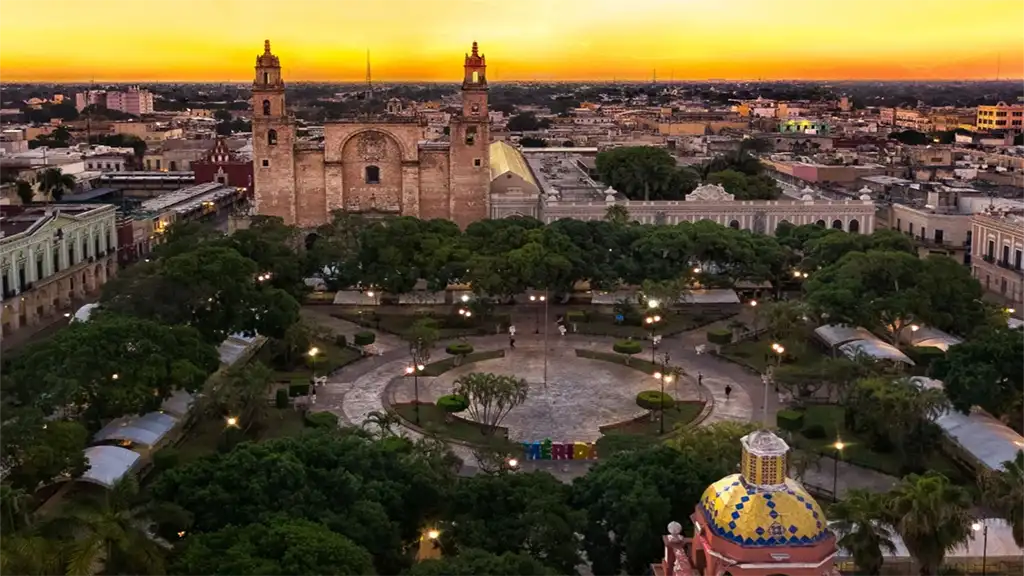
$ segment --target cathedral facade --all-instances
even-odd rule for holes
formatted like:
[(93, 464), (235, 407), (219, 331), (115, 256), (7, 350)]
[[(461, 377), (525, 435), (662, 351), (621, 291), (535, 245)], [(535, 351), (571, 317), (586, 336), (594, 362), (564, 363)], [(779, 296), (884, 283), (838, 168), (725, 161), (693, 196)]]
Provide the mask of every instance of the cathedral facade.
[(323, 144), (297, 141), (295, 120), (286, 111), (284, 85), (279, 58), (272, 54), (269, 41), (265, 42), (263, 54), (257, 57), (253, 87), (253, 174), (255, 210), (258, 214), (281, 217), (285, 223), (310, 228), (329, 222), (334, 209), (370, 216), (405, 215), (428, 219), (450, 219), (462, 227), (489, 216), (489, 123), (485, 58), (474, 41), (471, 53), (465, 55), (461, 114), (452, 119), (448, 141), (426, 141), (423, 126), (417, 119), (383, 116), (372, 120), (332, 121), (325, 124)]

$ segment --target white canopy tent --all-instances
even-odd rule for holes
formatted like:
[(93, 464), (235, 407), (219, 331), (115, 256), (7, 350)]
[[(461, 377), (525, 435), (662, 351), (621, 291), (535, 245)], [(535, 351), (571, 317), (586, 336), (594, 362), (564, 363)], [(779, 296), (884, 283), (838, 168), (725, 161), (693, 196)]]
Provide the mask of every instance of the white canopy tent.
[(876, 338), (873, 339), (855, 340), (842, 345), (837, 348), (848, 357), (853, 358), (861, 354), (880, 360), (887, 360), (906, 364), (912, 366), (916, 364), (913, 361), (895, 347)]
[(133, 469), (140, 459), (140, 454), (131, 450), (117, 446), (103, 446), (91, 446), (83, 450), (90, 468), (83, 474), (80, 480), (100, 485), (109, 488)]

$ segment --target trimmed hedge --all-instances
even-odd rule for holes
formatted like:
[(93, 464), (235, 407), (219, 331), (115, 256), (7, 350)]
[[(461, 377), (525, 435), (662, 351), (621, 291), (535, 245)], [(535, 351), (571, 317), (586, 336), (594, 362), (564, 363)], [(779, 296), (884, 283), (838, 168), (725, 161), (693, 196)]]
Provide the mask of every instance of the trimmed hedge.
[(640, 342), (633, 340), (621, 340), (614, 343), (613, 348), (614, 351), (621, 354), (631, 355), (640, 353), (642, 349)]
[(329, 412), (314, 412), (312, 413), (306, 413), (304, 419), (306, 426), (311, 428), (330, 429), (338, 428), (339, 420), (336, 415)]
[(824, 427), (819, 424), (812, 424), (801, 430), (801, 434), (808, 439), (821, 439), (826, 438), (827, 435)]
[(310, 383), (294, 383), (288, 386), (288, 395), (293, 398), (296, 397), (309, 395), (310, 391)]
[(474, 352), (474, 348), (471, 344), (464, 342), (457, 342), (448, 345), (446, 348), (446, 352), (450, 355), (456, 356), (461, 355), (467, 355)]
[(340, 334), (335, 337), (335, 344), (340, 348), (346, 348), (348, 345), (348, 339), (344, 334)]
[(636, 397), (636, 402), (639, 407), (648, 410), (658, 410), (674, 406), (675, 402), (673, 398), (668, 394), (664, 394), (658, 390), (647, 390), (639, 393)]
[(715, 329), (713, 330), (708, 330), (706, 334), (707, 341), (713, 344), (722, 345), (727, 345), (732, 343), (733, 335), (732, 331), (727, 329)]
[(587, 321), (587, 315), (584, 311), (576, 310), (571, 310), (566, 313), (565, 317), (567, 321), (577, 323), (583, 323)]
[(281, 388), (276, 391), (275, 396), (275, 406), (279, 409), (283, 409), (288, 407), (290, 402), (289, 397), (289, 391), (283, 388)]
[(355, 345), (360, 346), (366, 346), (374, 343), (376, 338), (375, 333), (367, 331), (362, 331), (354, 334), (354, 341)]
[(785, 409), (779, 411), (776, 417), (777, 421), (777, 425), (780, 429), (792, 432), (798, 432), (803, 428), (804, 418), (804, 413), (794, 410)]
[(465, 396), (457, 394), (452, 394), (439, 397), (436, 403), (439, 408), (450, 414), (452, 414), (466, 410), (469, 406), (468, 400)]

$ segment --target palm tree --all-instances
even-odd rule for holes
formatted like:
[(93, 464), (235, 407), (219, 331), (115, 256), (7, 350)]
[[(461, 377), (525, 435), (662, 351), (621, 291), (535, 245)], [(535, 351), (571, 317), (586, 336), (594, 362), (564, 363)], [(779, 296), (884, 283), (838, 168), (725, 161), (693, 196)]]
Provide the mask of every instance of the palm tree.
[(49, 521), (46, 530), (51, 534), (68, 543), (66, 573), (70, 575), (91, 575), (100, 572), (130, 574), (158, 574), (164, 571), (164, 551), (150, 533), (150, 520), (146, 515), (147, 509), (140, 505), (138, 484), (134, 476), (127, 475), (103, 493), (92, 493), (69, 505), (61, 515)]
[(886, 505), (884, 495), (870, 492), (866, 490), (855, 489), (847, 492), (843, 500), (832, 505), (829, 509), (829, 517), (834, 523), (834, 531), (840, 536), (837, 545), (849, 554), (861, 573), (868, 575), (876, 575), (880, 573), (883, 562), (883, 553), (895, 554), (896, 549), (892, 539), (893, 533), (884, 521)]
[(33, 185), (26, 181), (20, 179), (15, 181), (17, 195), (23, 204), (29, 204), (33, 201), (34, 195)]
[(0, 517), (0, 527), (4, 533), (9, 534), (29, 524), (28, 515), (31, 497), (25, 490), (13, 487), (4, 483), (0, 488), (0, 509), (3, 513)]
[(47, 197), (49, 201), (59, 202), (63, 197), (65, 192), (69, 192), (74, 190), (77, 184), (75, 178), (68, 174), (64, 174), (60, 167), (46, 169), (38, 178), (39, 188)]
[(1013, 537), (1018, 546), (1024, 547), (1024, 451), (1018, 451), (1015, 460), (1004, 462), (1002, 470), (983, 473), (979, 479), (983, 503), (1004, 518), (1011, 524)]
[(923, 475), (909, 474), (889, 493), (888, 512), (888, 523), (894, 527), (918, 565), (921, 576), (935, 575), (943, 562), (946, 553), (967, 541), (972, 536), (971, 526), (974, 520), (970, 512), (971, 499), (967, 491), (951, 483), (944, 475), (934, 472)]
[(396, 415), (390, 412), (384, 411), (371, 411), (362, 424), (363, 429), (369, 429), (372, 427), (376, 427), (378, 431), (376, 435), (379, 438), (395, 436), (394, 427), (400, 424), (400, 418)]
[(7, 574), (16, 574), (28, 576), (45, 576), (63, 573), (66, 560), (64, 548), (58, 540), (44, 537), (36, 532), (22, 533), (5, 532), (0, 544), (0, 573)]

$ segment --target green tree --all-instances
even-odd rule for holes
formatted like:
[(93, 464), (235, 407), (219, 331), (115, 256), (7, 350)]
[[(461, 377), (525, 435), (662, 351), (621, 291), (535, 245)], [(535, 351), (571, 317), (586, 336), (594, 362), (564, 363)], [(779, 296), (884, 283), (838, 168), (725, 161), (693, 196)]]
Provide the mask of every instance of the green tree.
[(832, 505), (829, 509), (829, 520), (835, 523), (834, 530), (839, 536), (837, 546), (846, 551), (852, 558), (861, 574), (870, 575), (880, 575), (884, 553), (891, 555), (896, 553), (892, 532), (885, 522), (888, 516), (886, 499), (884, 495), (856, 489), (847, 492), (843, 500)]
[(251, 429), (260, 430), (270, 413), (270, 387), (273, 381), (273, 372), (259, 361), (231, 366), (210, 393), (209, 406), (221, 416), (229, 416), (238, 418), (239, 426), (246, 433)]
[(464, 396), (469, 402), (468, 412), (471, 418), (489, 428), (492, 433), (511, 410), (525, 401), (528, 393), (529, 386), (525, 379), (512, 376), (475, 372), (464, 375), (454, 381), (453, 393)]
[(602, 181), (633, 200), (680, 200), (694, 188), (684, 188), (691, 184), (696, 188), (696, 175), (685, 169), (679, 169), (674, 158), (665, 149), (645, 146), (633, 146), (616, 148), (600, 152), (596, 159), (596, 169)]
[(254, 218), (247, 229), (237, 231), (225, 239), (226, 243), (241, 255), (254, 261), (261, 274), (269, 275), (269, 279), (262, 281), (267, 285), (283, 290), (297, 300), (302, 299), (308, 290), (304, 283), (303, 260), (305, 256), (302, 244), (299, 238), (299, 231), (295, 226), (286, 226), (280, 218), (263, 216)]
[(760, 319), (764, 324), (771, 339), (777, 341), (788, 339), (807, 330), (808, 326), (806, 318), (808, 312), (804, 303), (798, 300), (788, 300), (784, 301), (769, 301), (760, 312)]
[(1018, 430), (1022, 430), (1021, 415), (1024, 410), (1024, 362), (1021, 352), (1024, 348), (1024, 331), (1005, 328), (998, 328), (980, 332), (966, 342), (950, 347), (945, 358), (938, 358), (931, 366), (932, 375), (944, 382), (944, 391), (954, 408), (966, 414), (975, 406), (979, 406), (993, 415), (1009, 423)]
[(145, 509), (139, 505), (139, 487), (133, 475), (127, 475), (108, 490), (85, 495), (68, 504), (59, 516), (51, 519), (43, 529), (46, 534), (69, 543), (67, 558), (67, 574), (95, 574), (99, 572), (118, 574), (161, 574), (164, 566), (164, 550), (148, 535), (147, 526), (149, 520), (145, 515)]
[(428, 318), (424, 318), (416, 321), (403, 336), (408, 343), (410, 352), (411, 359), (414, 365), (424, 365), (430, 362), (431, 353), (439, 338), (439, 331), (435, 320)]
[(20, 179), (15, 181), (16, 192), (23, 205), (32, 203), (34, 196), (34, 190), (32, 184)]
[[(13, 490), (31, 494), (42, 484), (60, 476), (79, 477), (90, 468), (83, 452), (89, 442), (88, 430), (78, 422), (62, 421), (49, 422), (44, 419), (43, 412), (32, 406), (4, 406), (4, 420), (0, 426), (0, 463), (8, 471), (5, 479)], [(13, 523), (16, 518), (5, 518)], [(20, 507), (12, 502), (15, 509)]]
[(549, 474), (541, 472), (512, 474), (482, 474), (460, 479), (451, 496), (451, 502), (456, 503), (445, 516), (447, 528), (441, 530), (444, 543), (452, 543), (460, 550), (467, 548), (484, 550), (497, 555), (522, 553), (536, 559), (559, 574), (571, 574), (581, 561), (576, 534), (582, 526), (583, 514), (570, 506), (571, 488)]
[(38, 177), (38, 186), (40, 191), (47, 197), (48, 201), (60, 202), (63, 197), (66, 193), (74, 191), (77, 185), (75, 178), (69, 174), (64, 174), (60, 167), (45, 169)]
[(73, 323), (47, 340), (32, 345), (10, 363), (7, 393), (24, 406), (35, 406), (47, 415), (60, 411), (73, 415), (81, 415), (87, 423), (95, 427), (105, 420), (128, 414), (139, 414), (158, 409), (163, 400), (179, 389), (194, 393), (220, 365), (216, 348), (204, 342), (196, 330), (183, 326), (165, 326), (152, 321), (103, 312), (87, 322)]
[(212, 575), (263, 574), (294, 575), (326, 574), (360, 576), (374, 573), (373, 561), (368, 551), (341, 534), (334, 532), (322, 524), (303, 520), (278, 517), (262, 523), (239, 526), (229, 526), (217, 531), (189, 536), (172, 566), (172, 573), (187, 575)]
[(30, 576), (49, 576), (66, 573), (66, 547), (58, 540), (41, 535), (36, 531), (29, 532), (6, 532), (4, 536), (0, 541), (0, 570), (5, 574), (14, 574)]
[(931, 143), (931, 139), (925, 134), (921, 132), (913, 130), (907, 130), (903, 131), (890, 132), (887, 138), (895, 140), (906, 145), (923, 146)]
[(406, 573), (410, 576), (553, 576), (561, 573), (543, 565), (539, 560), (527, 554), (507, 552), (499, 555), (481, 550), (463, 548), (454, 556), (446, 555), (439, 559), (430, 559), (417, 563)]
[(964, 489), (954, 485), (943, 475), (933, 472), (921, 476), (914, 474), (905, 477), (889, 494), (888, 510), (891, 516), (890, 522), (894, 527), (918, 565), (919, 575), (924, 576), (938, 574), (946, 554), (967, 541), (971, 536), (971, 527), (973, 520), (970, 510), (972, 503), (968, 492)]
[(630, 219), (630, 215), (628, 210), (625, 206), (616, 204), (608, 207), (605, 213), (604, 219), (612, 224), (621, 226), (629, 223)]
[(512, 132), (537, 131), (549, 127), (551, 123), (549, 120), (538, 120), (533, 113), (526, 112), (511, 117), (507, 124), (507, 129)]
[(519, 145), (524, 148), (544, 148), (548, 146), (548, 142), (544, 139), (532, 137), (522, 137), (519, 141)]
[(1024, 451), (1018, 450), (1015, 460), (1004, 462), (1001, 469), (994, 471), (986, 471), (981, 474), (980, 481), (982, 503), (995, 511), (1011, 525), (1013, 537), (1018, 546), (1024, 547), (1024, 484)]

